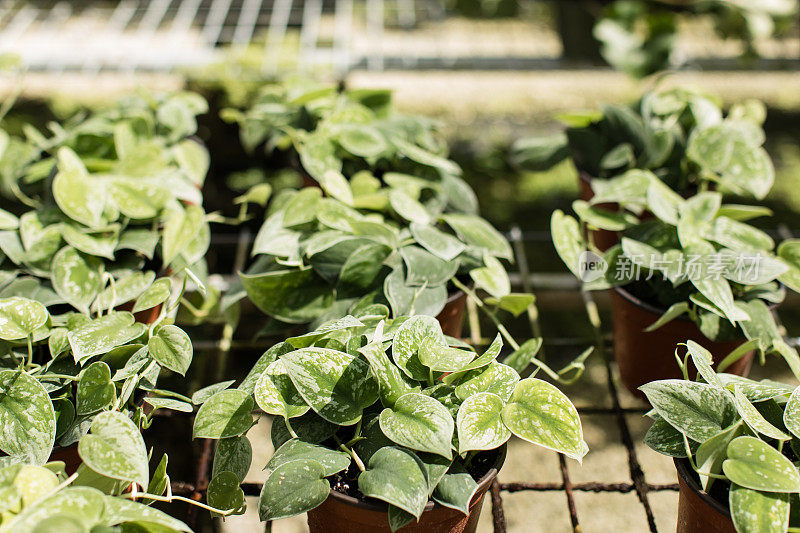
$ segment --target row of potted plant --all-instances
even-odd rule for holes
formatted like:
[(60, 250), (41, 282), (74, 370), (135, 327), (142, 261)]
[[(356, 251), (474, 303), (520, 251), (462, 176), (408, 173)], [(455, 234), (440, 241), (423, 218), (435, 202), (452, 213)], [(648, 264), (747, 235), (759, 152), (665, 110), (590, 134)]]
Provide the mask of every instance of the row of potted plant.
[(80, 530), (121, 525), (188, 532), (186, 524), (144, 504), (183, 499), (171, 494), (165, 454), (150, 474), (150, 456), (142, 435), (157, 408), (191, 412), (192, 399), (158, 386), (162, 372), (185, 374), (194, 356), (190, 337), (172, 322), (188, 276), (199, 282), (192, 270), (201, 271), (210, 233), (200, 191), (210, 160), (204, 147), (191, 137), (197, 129), (195, 116), (205, 111), (205, 103), (197, 94), (179, 93), (164, 98), (132, 97), (109, 109), (50, 125), (47, 135), (26, 124), (18, 136), (1, 130), (3, 208), (0, 212), (0, 413), (4, 430), (0, 438), (3, 492), (0, 527), (3, 531)]
[[(271, 438), (276, 449), (259, 501), (259, 515), (266, 521), (308, 512), (311, 530), (475, 530), (482, 498), (503, 462), (506, 441), (513, 435), (580, 460), (587, 451), (576, 409), (556, 386), (528, 375), (532, 366), (563, 382), (580, 375), (581, 358), (558, 373), (537, 359), (541, 338), (518, 344), (505, 327), (502, 313), (521, 314), (533, 303), (533, 295), (514, 293), (502, 261), (513, 259), (508, 241), (477, 213), (477, 202), (430, 121), (394, 114), (385, 91), (349, 91), (295, 80), (266, 88), (249, 110), (225, 113), (240, 124), (244, 145), (265, 148), (306, 179), (301, 189), (260, 182), (238, 200), (264, 220), (253, 244), (254, 261), (219, 302), (224, 309), (248, 298), (289, 334), (263, 354), (235, 389), (233, 381), (211, 384), (189, 397), (157, 387), (161, 371), (185, 374), (194, 354), (189, 336), (172, 322), (189, 278), (203, 290), (210, 217), (202, 212), (198, 189), (208, 165), (208, 154), (191, 138), (203, 103), (187, 93), (157, 100), (139, 99), (53, 130), (52, 139), (28, 130), (24, 139), (7, 136), (11, 147), (4, 191), (17, 201), (2, 214), (0, 284), (1, 417), (9, 430), (0, 435), (9, 499), (0, 527), (70, 519), (89, 527), (139, 521), (181, 531), (186, 526), (132, 502), (173, 501), (164, 456), (151, 478), (142, 432), (156, 408), (196, 412), (193, 437), (218, 440), (205, 506), (217, 516), (245, 512), (243, 482), (253, 458), (247, 434), (255, 423), (254, 409), (274, 416)], [(621, 107), (578, 119), (565, 137), (521, 143), (517, 160), (539, 168), (565, 156), (569, 144), (581, 164), (580, 149), (605, 143), (588, 196), (574, 204), (578, 219), (556, 212), (551, 223), (557, 252), (588, 289), (614, 287), (615, 339), (623, 382), (634, 391), (648, 381), (689, 376), (696, 367), (705, 383), (726, 390), (685, 393), (698, 403), (730, 393), (746, 426), (774, 440), (780, 429), (761, 404), (786, 396), (786, 386), (773, 396), (748, 395), (753, 382), (710, 370), (746, 371), (752, 350), (778, 353), (800, 375), (800, 360), (780, 334), (770, 307), (781, 300), (786, 287), (800, 289), (797, 240), (780, 244), (746, 222), (765, 209), (723, 202), (722, 191), (744, 192), (762, 199), (774, 176), (759, 133), (764, 110), (753, 102), (733, 109), (725, 119), (711, 98), (679, 90), (647, 94), (634, 110)], [(641, 388), (656, 411), (648, 443), (674, 452), (675, 430), (697, 429), (691, 421), (682, 426), (681, 405), (658, 405), (659, 382)], [(481, 351), (460, 340), (465, 299), (470, 297), (497, 329), (497, 337)], [(741, 491), (744, 520), (770, 512), (758, 497)], [(46, 489), (27, 497), (25, 477), (37, 478)], [(688, 339), (690, 357), (674, 360), (675, 345)], [(653, 315), (636, 318), (630, 303), (652, 306)], [(758, 260), (754, 279), (735, 260)], [(92, 512), (63, 511), (80, 498)], [(610, 232), (607, 250), (596, 245), (599, 230)], [(719, 431), (737, 421), (726, 407)], [(683, 444), (703, 443), (694, 433)], [(648, 359), (637, 352), (646, 343)]]
[[(795, 368), (800, 358), (781, 338), (773, 313), (788, 289), (800, 290), (799, 240), (786, 240), (777, 246), (771, 237), (748, 222), (772, 212), (763, 206), (723, 203), (723, 191), (762, 199), (770, 190), (775, 173), (763, 146), (764, 107), (755, 101), (733, 107), (726, 118), (710, 98), (682, 89), (650, 92), (632, 107), (605, 107), (601, 116), (583, 116), (581, 126), (569, 128), (561, 146), (556, 138), (540, 139), (518, 144), (518, 161), (529, 166), (546, 165), (568, 150), (581, 172), (583, 198), (572, 203), (577, 219), (556, 210), (551, 221), (553, 239), (560, 257), (589, 290), (612, 288), (615, 353), (624, 385), (640, 397), (639, 386), (650, 381), (681, 375), (672, 355), (674, 345), (689, 338), (707, 345), (725, 370), (743, 374), (750, 366), (753, 351), (777, 353)], [(735, 349), (748, 355), (733, 362), (721, 357)], [(649, 345), (650, 355), (643, 359), (637, 351), (640, 345)]]

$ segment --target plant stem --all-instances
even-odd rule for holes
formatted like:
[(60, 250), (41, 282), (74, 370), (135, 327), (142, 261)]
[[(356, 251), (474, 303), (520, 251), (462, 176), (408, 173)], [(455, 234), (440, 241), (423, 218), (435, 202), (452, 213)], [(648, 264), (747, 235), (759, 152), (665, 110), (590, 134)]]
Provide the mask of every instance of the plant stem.
[(184, 502), (223, 516), (231, 514), (234, 510), (221, 510), (186, 497), (173, 495), (167, 496), (160, 496), (148, 493), (131, 492), (120, 495), (121, 497), (133, 500), (141, 498), (170, 503), (177, 501)]
[(492, 320), (501, 336), (506, 340), (513, 350), (519, 350), (519, 345), (513, 338), (497, 317), (495, 313), (486, 307), (484, 305), (482, 301), (475, 292), (457, 279), (453, 277), (452, 281), (454, 285), (468, 295), (485, 314)]
[(27, 364), (29, 367), (33, 365), (33, 356), (32, 337), (32, 333), (27, 336), (28, 359)]
[(363, 472), (366, 470), (365, 466), (363, 462), (353, 448), (349, 448), (343, 444), (339, 444), (339, 449), (349, 454), (361, 472)]
[(292, 427), (289, 421), (289, 417), (284, 417), (284, 421), (288, 432), (294, 438), (299, 438), (298, 436)]

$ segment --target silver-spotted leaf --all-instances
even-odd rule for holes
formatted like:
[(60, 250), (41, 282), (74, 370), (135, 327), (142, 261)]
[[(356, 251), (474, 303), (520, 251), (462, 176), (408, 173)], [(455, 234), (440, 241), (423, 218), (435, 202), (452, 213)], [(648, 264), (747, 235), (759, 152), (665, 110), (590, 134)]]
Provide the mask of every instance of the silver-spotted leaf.
[(511, 430), (503, 423), (502, 414), (505, 401), (495, 394), (486, 392), (482, 392), (473, 395), (466, 399), (459, 408), (456, 420), (459, 446), (459, 454), (463, 454), (468, 451), (475, 450), (491, 450), (499, 447), (511, 437)]
[(503, 423), (517, 436), (532, 443), (563, 453), (580, 461), (589, 449), (584, 441), (581, 424), (576, 408), (563, 393), (550, 383), (534, 378), (527, 378), (517, 383), (514, 392), (502, 412)]
[(454, 421), (446, 407), (436, 400), (428, 396), (418, 393), (409, 393), (399, 398), (393, 407), (384, 409), (380, 416), (380, 427), (383, 433), (394, 442), (410, 449), (438, 454), (448, 459), (452, 457), (451, 443), (454, 430)]

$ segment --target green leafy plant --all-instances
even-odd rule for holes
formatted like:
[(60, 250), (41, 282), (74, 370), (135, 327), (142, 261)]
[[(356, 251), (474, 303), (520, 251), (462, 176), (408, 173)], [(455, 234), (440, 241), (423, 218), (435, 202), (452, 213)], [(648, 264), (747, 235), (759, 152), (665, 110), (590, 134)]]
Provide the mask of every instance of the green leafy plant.
[(604, 105), (602, 112), (579, 113), (561, 116), (567, 125), (566, 133), (551, 136), (522, 139), (515, 144), (512, 159), (519, 166), (536, 170), (547, 168), (567, 157), (572, 157), (577, 168), (592, 177), (592, 190), (608, 189), (601, 181), (616, 177), (629, 170), (649, 170), (674, 191), (684, 195), (714, 188), (763, 199), (773, 185), (775, 172), (771, 161), (763, 146), (765, 138), (762, 125), (767, 113), (762, 103), (752, 100), (733, 105), (725, 118), (715, 98), (685, 88), (655, 90), (645, 93), (639, 101), (630, 106)]
[[(323, 185), (330, 173), (340, 173), (349, 177), (361, 170), (369, 170), (379, 176), (385, 171), (406, 173), (419, 177), (449, 182), (449, 188), (466, 189), (457, 165), (446, 158), (447, 144), (434, 122), (427, 118), (393, 113), (391, 106), (391, 93), (386, 90), (361, 89), (340, 91), (335, 87), (300, 78), (264, 87), (262, 91), (245, 110), (229, 109), (223, 111), (223, 118), (239, 124), (241, 142), (246, 149), (253, 150), (261, 146), (280, 162)], [(473, 195), (460, 198), (464, 209), (475, 209), (476, 203)]]
[[(6, 455), (0, 458), (3, 465), (24, 462), (41, 465), (47, 462), (55, 446), (73, 445), (92, 430), (97, 419), (111, 413), (123, 413), (134, 427), (148, 427), (154, 409), (163, 408), (191, 412), (191, 400), (177, 393), (157, 388), (157, 382), (162, 369), (184, 375), (193, 359), (192, 342), (184, 331), (168, 322), (166, 308), (162, 309), (159, 319), (149, 326), (136, 322), (131, 312), (109, 311), (96, 317), (73, 313), (51, 316), (41, 302), (16, 296), (0, 299), (0, 415), (4, 430), (0, 436), (0, 448)], [(137, 305), (154, 305), (161, 297), (153, 297), (152, 288), (137, 300)]]
[(270, 204), (251, 252), (258, 259), (241, 277), (241, 287), (234, 287), (225, 298), (226, 306), (247, 295), (263, 312), (286, 323), (321, 323), (370, 306), (391, 310), (392, 316), (415, 314), (438, 315), (451, 293), (459, 289), (476, 295), (471, 288), (488, 293), (487, 304), (520, 315), (533, 301), (533, 295), (513, 293), (501, 260), (512, 260), (512, 250), (506, 239), (477, 213), (477, 198), (460, 176), (460, 168), (444, 156), (444, 148), (431, 123), (421, 118), (391, 115), (388, 106), (388, 93), (381, 91), (337, 92), (334, 87), (310, 85), (296, 81), (269, 87), (246, 112), (228, 112), (239, 121), (244, 145), (252, 149), (265, 142), (266, 149), (284, 153), (287, 166), (314, 179), (319, 187), (282, 188), (273, 196), (269, 183), (258, 183), (238, 200), (242, 203)]
[(757, 40), (782, 36), (797, 13), (797, 0), (780, 0), (772, 2), (751, 2), (739, 0), (699, 0), (678, 3), (635, 0), (618, 0), (608, 5), (594, 27), (594, 35), (601, 43), (601, 54), (612, 67), (639, 78), (680, 65), (673, 52), (677, 34), (678, 10), (688, 17), (711, 16), (718, 35), (724, 38), (741, 40), (743, 44), (742, 59), (752, 59), (758, 56)]
[[(794, 512), (800, 487), (800, 473), (795, 465), (800, 435), (800, 396), (796, 387), (769, 380), (756, 381), (738, 376), (715, 372), (711, 367), (712, 355), (697, 343), (688, 340), (686, 356), (676, 356), (686, 379), (655, 381), (641, 387), (653, 408), (648, 414), (654, 421), (644, 441), (657, 452), (688, 461), (701, 488), (729, 507), (736, 530), (741, 533), (754, 532), (782, 532), (800, 527)], [(689, 360), (697, 370), (697, 382), (688, 379)]]
[[(600, 289), (623, 285), (631, 294), (666, 311), (649, 329), (655, 329), (684, 314), (694, 321), (705, 336), (711, 340), (748, 339), (742, 350), (758, 348), (762, 353), (776, 351), (794, 367), (800, 363), (795, 352), (782, 340), (770, 306), (782, 302), (786, 287), (800, 292), (800, 240), (786, 240), (777, 247), (771, 237), (747, 223), (751, 218), (771, 214), (766, 208), (724, 203), (720, 192), (704, 192), (685, 199), (669, 189), (653, 173), (634, 170), (612, 180), (589, 202), (578, 200), (573, 205), (579, 220), (556, 210), (551, 221), (553, 239), (560, 257), (576, 276), (582, 277), (588, 289)], [(621, 243), (603, 253), (593, 245), (590, 230), (601, 229), (622, 232)], [(579, 264), (587, 252), (604, 266), (606, 275), (588, 278)], [(618, 202), (621, 207), (619, 213), (598, 207), (602, 202)], [(642, 222), (632, 213), (643, 213), (646, 209), (654, 217)]]
[(122, 304), (137, 298), (157, 274), (181, 275), (186, 269), (204, 273), (203, 258), (209, 244), (209, 218), (203, 211), (200, 191), (210, 160), (204, 147), (189, 137), (197, 130), (195, 115), (205, 111), (207, 105), (197, 94), (179, 93), (162, 99), (132, 98), (111, 109), (49, 126), (52, 134), (48, 137), (26, 124), (23, 138), (0, 131), (0, 189), (10, 200), (0, 212), (0, 296), (21, 295), (35, 299), (49, 306), (65, 303), (86, 314), (106, 305), (109, 291), (116, 292), (115, 303)]
[(148, 452), (136, 425), (125, 415), (116, 411), (107, 411), (92, 420), (90, 433), (81, 438), (78, 449), (82, 462), (74, 474), (66, 476), (64, 462), (54, 461), (42, 465), (24, 462), (0, 467), (0, 532), (30, 531), (86, 531), (119, 526), (123, 529), (172, 532), (191, 532), (186, 524), (162, 511), (148, 506), (154, 502), (184, 502), (223, 514), (227, 512), (172, 494), (167, 470), (168, 457), (163, 455), (154, 470), (150, 473)]
[(481, 458), (493, 457), (512, 435), (580, 460), (587, 451), (577, 412), (565, 395), (548, 382), (533, 378), (520, 379), (518, 372), (528, 366), (536, 351), (514, 352), (502, 363), (497, 361), (503, 344), (499, 335), (481, 355), (456, 339), (445, 337), (436, 319), (421, 315), (386, 320), (383, 316), (347, 316), (304, 335), (290, 338), (267, 351), (236, 390), (227, 382), (198, 393), (202, 404), (195, 419), (194, 437), (219, 439), (207, 501), (212, 505), (231, 500), (237, 509), (243, 499), (239, 485), (251, 464), (252, 452), (245, 434), (255, 423), (251, 412), (256, 405), (273, 416), (272, 438), (276, 451), (265, 467), (270, 471), (259, 500), (259, 514), (263, 521), (299, 514), (319, 506), (340, 483), (356, 487), (362, 495), (389, 503), (389, 522), (395, 530), (420, 516), (429, 499), (466, 513), (480, 477), (489, 469)]
[(384, 175), (385, 186), (371, 174), (363, 172), (347, 180), (339, 179), (320, 188), (310, 187), (299, 190), (283, 190), (273, 201), (252, 248), (256, 261), (241, 277), (242, 287), (229, 293), (229, 300), (247, 295), (265, 313), (285, 322), (302, 323), (339, 318), (360, 308), (375, 306), (395, 316), (416, 313), (435, 316), (444, 308), (450, 290), (458, 288), (471, 292), (469, 285), (490, 294), (490, 303), (518, 315), (534, 301), (532, 295), (512, 293), (507, 273), (499, 259), (512, 259), (511, 247), (504, 237), (480, 217), (448, 208), (446, 192), (440, 184), (407, 175), (391, 173)]

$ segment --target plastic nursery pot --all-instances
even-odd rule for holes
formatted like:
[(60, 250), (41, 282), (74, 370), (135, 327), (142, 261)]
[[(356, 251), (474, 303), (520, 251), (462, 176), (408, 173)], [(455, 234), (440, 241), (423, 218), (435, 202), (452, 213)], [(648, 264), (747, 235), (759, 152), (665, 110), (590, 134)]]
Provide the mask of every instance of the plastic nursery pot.
[[(147, 325), (151, 325), (158, 317), (162, 308), (162, 304), (155, 306), (155, 307), (134, 313), (134, 317), (137, 322)], [(119, 305), (116, 309), (120, 311), (131, 311), (133, 308), (134, 302), (129, 302)]]
[[(384, 502), (372, 499), (365, 501), (330, 490), (330, 495), (323, 504), (308, 512), (309, 533), (391, 533), (388, 518), (388, 505)], [(478, 489), (469, 505), (469, 514), (465, 515), (461, 512), (429, 501), (418, 522), (414, 521), (399, 530), (403, 533), (472, 533), (476, 532), (484, 497), (502, 466), (506, 456), (506, 446), (498, 450), (497, 457), (488, 471), (478, 482)]]
[(702, 490), (686, 459), (673, 459), (678, 473), (679, 487), (679, 501), (678, 510), (677, 533), (736, 533), (728, 508), (710, 495)]
[[(638, 387), (651, 381), (683, 377), (674, 355), (677, 345), (691, 339), (709, 350), (713, 355), (715, 365), (745, 341), (710, 342), (693, 322), (684, 315), (649, 333), (644, 330), (656, 321), (664, 311), (643, 301), (618, 286), (611, 292), (614, 346), (615, 357), (623, 385), (634, 395), (642, 399), (646, 399)], [(753, 352), (749, 352), (737, 361), (726, 368), (724, 372), (740, 375), (747, 375), (753, 360)], [(691, 370), (690, 375), (694, 374), (695, 370)]]
[(441, 327), (444, 334), (456, 338), (461, 338), (463, 329), (463, 325), (466, 308), (466, 302), (467, 294), (459, 290), (449, 295), (445, 305), (441, 312), (436, 317)]
[[(618, 232), (606, 230), (590, 230), (596, 247), (604, 252), (620, 242), (620, 236)], [(593, 178), (587, 173), (583, 171), (579, 171), (580, 200), (588, 202), (595, 196), (591, 184)], [(600, 208), (615, 211), (619, 210), (619, 205), (615, 203), (602, 203), (595, 206)]]

